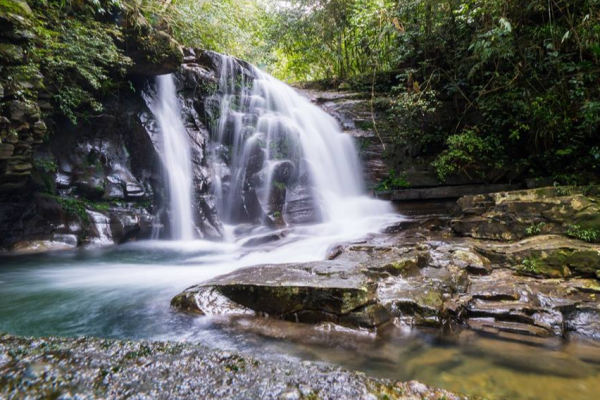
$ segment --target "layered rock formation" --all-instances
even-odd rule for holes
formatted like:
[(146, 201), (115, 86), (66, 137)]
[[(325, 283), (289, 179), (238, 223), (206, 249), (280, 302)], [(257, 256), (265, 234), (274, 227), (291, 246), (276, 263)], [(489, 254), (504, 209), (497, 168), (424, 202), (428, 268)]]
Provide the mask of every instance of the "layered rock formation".
[[(498, 193), (484, 198), (498, 199), (496, 203), (489, 201), (474, 221), (472, 206), (483, 196), (465, 197), (458, 201), (465, 212), (458, 217), (415, 217), (388, 229), (388, 233), (371, 238), (367, 242), (338, 246), (330, 252), (330, 261), (299, 264), (267, 265), (246, 268), (192, 287), (174, 298), (172, 304), (181, 309), (210, 315), (222, 314), (260, 315), (307, 323), (328, 322), (353, 327), (375, 328), (387, 323), (449, 329), (460, 326), (508, 335), (551, 336), (567, 337), (573, 333), (600, 339), (600, 305), (598, 275), (600, 268), (600, 245), (523, 227), (539, 221), (545, 210), (552, 233), (568, 232), (568, 223), (592, 226), (598, 214), (592, 210), (597, 204), (594, 187), (584, 193), (574, 188), (548, 188), (540, 198), (540, 190)], [(513, 211), (499, 214), (522, 223), (510, 223), (491, 216), (492, 210), (500, 205)], [(481, 222), (469, 231), (458, 230), (470, 222)], [(472, 232), (493, 232), (490, 238), (480, 238)], [(456, 233), (474, 236), (461, 237)]]

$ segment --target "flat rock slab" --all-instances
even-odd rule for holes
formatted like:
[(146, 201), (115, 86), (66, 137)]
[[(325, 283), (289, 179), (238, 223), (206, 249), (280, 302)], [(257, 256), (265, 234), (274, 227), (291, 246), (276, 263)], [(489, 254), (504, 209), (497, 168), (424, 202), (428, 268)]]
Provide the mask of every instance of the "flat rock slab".
[(48, 338), (36, 339), (0, 335), (0, 398), (165, 399), (345, 399), (448, 400), (467, 399), (442, 390), (433, 389), (415, 381), (406, 383), (370, 378), (363, 374), (308, 362), (268, 360), (235, 353), (213, 350), (195, 344), (121, 341), (83, 338), (79, 339)]
[[(366, 274), (367, 270), (358, 263), (350, 262), (324, 261), (298, 264), (263, 265), (241, 269), (190, 288), (173, 299), (172, 305), (183, 310), (208, 314), (239, 313), (246, 314), (253, 311), (258, 314), (266, 314), (273, 317), (308, 322), (322, 321), (343, 322), (348, 319), (359, 318), (354, 321), (345, 321), (353, 325), (378, 325), (372, 318), (379, 320), (384, 317), (376, 305), (376, 283)], [(374, 310), (368, 306), (376, 306)]]

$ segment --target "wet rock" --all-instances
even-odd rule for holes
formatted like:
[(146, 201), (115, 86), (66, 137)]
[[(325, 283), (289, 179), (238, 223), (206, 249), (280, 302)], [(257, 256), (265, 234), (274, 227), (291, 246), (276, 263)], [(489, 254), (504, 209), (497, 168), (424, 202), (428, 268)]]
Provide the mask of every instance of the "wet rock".
[(76, 235), (54, 234), (50, 240), (27, 241), (17, 242), (12, 246), (11, 250), (17, 253), (27, 253), (27, 254), (53, 251), (72, 250), (76, 248), (78, 244), (78, 239)]
[(378, 296), (383, 305), (386, 307), (391, 315), (399, 319), (401, 323), (411, 326), (422, 326), (441, 327), (444, 321), (444, 317), (442, 314), (444, 299), (444, 292), (442, 288), (431, 281), (423, 280), (415, 280), (399, 279), (388, 285), (378, 288)]
[(380, 259), (371, 260), (368, 262), (364, 263), (368, 270), (379, 275), (402, 276), (402, 277), (415, 276), (419, 275), (421, 269), (426, 267), (429, 260), (428, 254), (424, 252), (415, 252), (399, 256), (399, 258), (391, 257), (387, 257)]
[(245, 241), (242, 245), (244, 247), (254, 247), (275, 242), (285, 238), (289, 233), (289, 231), (283, 230), (284, 231), (272, 232), (263, 235), (252, 237)]
[(467, 400), (444, 390), (434, 389), (414, 381), (406, 383), (371, 378), (362, 373), (351, 372), (317, 363), (286, 360), (276, 360), (239, 353), (213, 350), (195, 344), (168, 342), (146, 342), (118, 341), (86, 338), (72, 339), (47, 338), (41, 339), (24, 338), (2, 335), (0, 339), (0, 368), (5, 384), (0, 387), (0, 397), (18, 397), (45, 398), (49, 392), (59, 396), (92, 399), (110, 398), (115, 399), (130, 398), (132, 393), (141, 398), (166, 399), (187, 399), (210, 398), (245, 399), (317, 398), (325, 400), (345, 400), (386, 398), (392, 400)]
[(110, 210), (110, 230), (114, 242), (119, 244), (134, 240), (147, 239), (151, 237), (154, 219), (146, 210), (133, 207), (127, 209), (116, 207)]
[(452, 254), (453, 258), (453, 263), (458, 266), (462, 268), (466, 268), (469, 273), (476, 274), (486, 275), (492, 272), (492, 268), (490, 260), (480, 255), (473, 251), (461, 250), (457, 250)]
[(566, 316), (566, 321), (567, 329), (570, 331), (576, 332), (582, 335), (596, 339), (600, 339), (600, 305), (594, 304), (579, 305), (573, 309), (567, 311)]
[(288, 160), (283, 161), (279, 162), (273, 167), (273, 180), (278, 182), (287, 183), (291, 178), (294, 173), (295, 167), (292, 162)]
[[(572, 333), (590, 337), (599, 335), (600, 326), (592, 322), (599, 303), (600, 287), (595, 279), (547, 279), (522, 273), (510, 263), (505, 263), (510, 252), (544, 250), (543, 243), (552, 248), (557, 243), (577, 243), (586, 248), (597, 246), (555, 236), (539, 236), (514, 244), (450, 238), (443, 241), (420, 238), (413, 243), (406, 241), (406, 232), (399, 238), (389, 238), (395, 245), (379, 243), (372, 239), (359, 243), (336, 246), (330, 253), (331, 262), (252, 267), (191, 288), (173, 301), (187, 304), (179, 308), (201, 310), (199, 294), (209, 289), (212, 296), (217, 293), (227, 299), (229, 311), (239, 309), (273, 317), (309, 323), (329, 322), (351, 327), (379, 327), (391, 319), (395, 324), (440, 328), (461, 326), (498, 335), (517, 335), (531, 337), (567, 337)], [(328, 304), (347, 297), (362, 300), (353, 302), (351, 307), (340, 308), (342, 303)], [(366, 297), (359, 297), (356, 289), (366, 287)], [(337, 287), (341, 282), (346, 282), (351, 286)], [(215, 312), (215, 307), (208, 307), (210, 313)]]
[(600, 269), (600, 245), (587, 243), (557, 235), (542, 235), (526, 239), (514, 244), (498, 244), (490, 243), (477, 245), (477, 249), (494, 261), (512, 267), (521, 274), (553, 278), (562, 278), (574, 275), (588, 277), (597, 277), (597, 273)]
[(305, 185), (296, 185), (290, 188), (287, 188), (286, 192), (284, 216), (286, 222), (293, 225), (320, 222), (322, 218), (319, 206), (312, 193), (311, 188)]
[(453, 231), (462, 236), (468, 236), (479, 239), (488, 239), (506, 241), (519, 240), (531, 234), (567, 233), (570, 225), (579, 225), (586, 228), (596, 229), (600, 224), (600, 207), (596, 190), (566, 187), (562, 188), (548, 188), (496, 193), (486, 195), (466, 196), (458, 200), (458, 204), (463, 214), (460, 218), (454, 219), (451, 224)]
[[(274, 317), (302, 322), (319, 322), (324, 321), (344, 324), (374, 326), (386, 319), (381, 313), (376, 303), (375, 286), (371, 279), (362, 273), (363, 269), (359, 264), (325, 261), (301, 264), (267, 265), (242, 269), (188, 289), (173, 300), (173, 305), (193, 303), (199, 292), (212, 288), (235, 303), (259, 313), (264, 313)], [(202, 305), (196, 300), (196, 308), (202, 312)], [(375, 306), (367, 310), (361, 310), (368, 306)]]

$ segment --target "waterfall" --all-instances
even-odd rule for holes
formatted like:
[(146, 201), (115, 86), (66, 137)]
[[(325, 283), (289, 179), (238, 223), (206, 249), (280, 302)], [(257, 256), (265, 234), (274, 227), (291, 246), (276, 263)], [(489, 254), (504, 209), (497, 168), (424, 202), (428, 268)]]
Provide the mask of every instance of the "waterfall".
[(158, 92), (156, 97), (149, 105), (154, 114), (162, 135), (163, 151), (163, 160), (167, 177), (171, 211), (170, 218), (171, 235), (174, 240), (194, 240), (194, 228), (192, 213), (192, 170), (189, 138), (181, 118), (181, 110), (172, 75), (164, 75), (157, 77)]
[(227, 56), (220, 55), (219, 87), (213, 97), (208, 100), (206, 106), (212, 122), (212, 161), (216, 171), (215, 190), (218, 199), (220, 216), (226, 223), (259, 222), (275, 225), (357, 221), (367, 215), (374, 215), (389, 212), (388, 204), (364, 197), (361, 167), (352, 138), (343, 132), (335, 119), (287, 85), (251, 65)]
[(105, 246), (114, 244), (112, 237), (112, 235), (109, 218), (102, 214), (101, 213), (89, 210), (85, 210), (91, 220), (97, 232), (98, 237), (92, 239), (89, 245), (96, 246)]
[[(284, 228), (295, 227), (290, 237), (320, 239), (312, 244), (312, 257), (325, 252), (331, 243), (359, 237), (367, 233), (381, 229), (383, 216), (391, 214), (390, 204), (364, 196), (361, 166), (353, 139), (343, 132), (335, 119), (289, 86), (245, 62), (227, 56), (211, 53), (218, 70), (218, 85), (213, 95), (205, 99), (205, 110), (211, 137), (207, 144), (207, 155), (213, 175), (212, 188), (216, 198), (219, 217), (228, 226), (247, 224), (258, 229)], [(192, 193), (193, 181), (189, 135), (182, 120), (182, 112), (173, 77), (169, 75), (157, 77), (157, 94), (147, 97), (147, 102), (155, 117), (163, 142), (163, 157), (170, 201), (169, 221), (172, 239), (190, 241), (196, 237), (192, 208)]]

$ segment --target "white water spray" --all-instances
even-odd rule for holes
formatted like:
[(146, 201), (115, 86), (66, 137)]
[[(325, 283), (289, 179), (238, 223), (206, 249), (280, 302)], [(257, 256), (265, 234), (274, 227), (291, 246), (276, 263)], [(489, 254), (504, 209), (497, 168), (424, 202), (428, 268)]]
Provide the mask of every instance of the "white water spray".
[(194, 240), (194, 227), (192, 215), (192, 171), (189, 139), (181, 118), (181, 110), (172, 75), (157, 76), (158, 95), (151, 107), (162, 134), (163, 144), (163, 154), (166, 173), (168, 178), (171, 214), (170, 221), (172, 238), (178, 240)]

